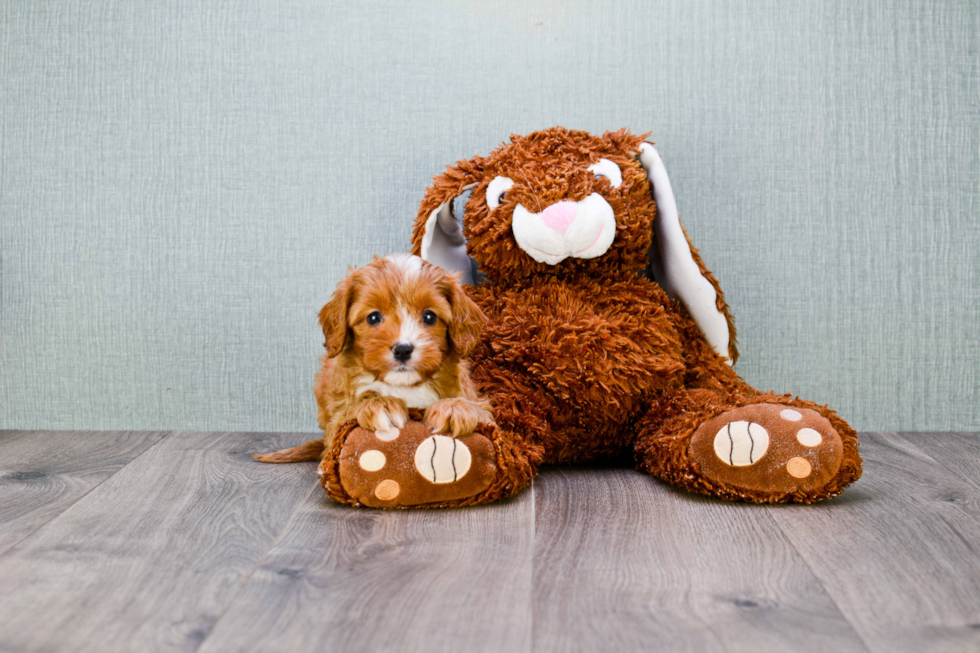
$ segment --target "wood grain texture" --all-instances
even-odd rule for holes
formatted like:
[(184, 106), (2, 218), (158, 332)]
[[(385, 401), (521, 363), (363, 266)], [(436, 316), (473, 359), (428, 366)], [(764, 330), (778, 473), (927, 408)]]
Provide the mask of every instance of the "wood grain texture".
[[(140, 439), (117, 433), (0, 433), (0, 465), (33, 460), (20, 482), (39, 469), (55, 479), (38, 494), (8, 494), (23, 512), (8, 523), (29, 524), (57, 504), (59, 512), (0, 555), (0, 651), (362, 651), (777, 651), (980, 651), (980, 507), (975, 434), (862, 434), (865, 476), (840, 498), (813, 506), (758, 506), (724, 503), (677, 491), (637, 471), (610, 467), (549, 467), (529, 490), (510, 502), (463, 510), (390, 512), (345, 508), (328, 501), (315, 483), (314, 464), (261, 465), (248, 454), (300, 443), (308, 434), (182, 433), (138, 435), (158, 439), (137, 456)], [(100, 470), (107, 474), (128, 456), (132, 461), (68, 505), (62, 505)]]
[(931, 457), (941, 466), (960, 476), (964, 480), (980, 488), (980, 433), (965, 433), (943, 432), (941, 433), (912, 433), (892, 434), (903, 439)]
[(511, 501), (490, 506), (444, 511), (382, 511), (353, 509), (330, 502), (319, 489), (310, 496), (253, 575), (250, 582), (205, 641), (200, 651), (248, 650), (253, 651), (529, 651), (532, 620), (530, 605), (534, 514), (532, 492), (526, 492)]
[(165, 436), (167, 432), (107, 432), (57, 431), (40, 433), (23, 431), (0, 431), (0, 555), (66, 509)]
[(534, 650), (541, 651), (863, 651), (867, 650), (800, 556), (761, 506), (722, 503), (678, 491), (634, 470), (603, 468), (554, 468), (535, 480), (536, 532), (534, 587)]
[(771, 507), (767, 509), (806, 561), (867, 645), (874, 651), (980, 651), (980, 488), (951, 472), (942, 457), (932, 458), (911, 442), (919, 438), (891, 433), (862, 433), (861, 438), (865, 470), (862, 479), (838, 499), (812, 509), (801, 510), (787, 507)]
[(304, 436), (233, 433), (172, 433), (0, 558), (0, 651), (124, 651), (195, 650), (314, 484), (313, 465), (275, 466), (256, 463), (249, 453), (291, 445)]

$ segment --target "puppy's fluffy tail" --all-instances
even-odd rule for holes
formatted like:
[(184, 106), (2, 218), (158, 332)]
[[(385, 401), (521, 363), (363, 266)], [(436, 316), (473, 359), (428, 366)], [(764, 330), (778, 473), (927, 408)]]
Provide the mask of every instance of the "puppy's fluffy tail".
[(320, 460), (324, 448), (324, 444), (322, 440), (310, 440), (303, 444), (293, 448), (281, 450), (264, 454), (252, 454), (254, 458), (262, 462), (269, 463), (288, 463)]

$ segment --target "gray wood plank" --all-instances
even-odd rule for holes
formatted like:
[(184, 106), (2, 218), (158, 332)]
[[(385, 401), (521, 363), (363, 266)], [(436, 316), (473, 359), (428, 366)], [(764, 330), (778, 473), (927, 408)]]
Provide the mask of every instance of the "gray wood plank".
[(303, 434), (172, 433), (0, 558), (0, 651), (120, 651), (195, 650), (241, 587), (302, 500), (310, 493), (315, 481), (314, 465), (263, 465), (252, 460), (248, 454), (294, 444), (306, 438)]
[(550, 469), (536, 480), (536, 543), (534, 567), (534, 649), (541, 651), (862, 651), (866, 650), (826, 592), (762, 506), (723, 503), (677, 490), (635, 470), (585, 467)]
[(66, 509), (165, 436), (167, 432), (136, 432), (114, 431), (95, 432), (73, 431), (0, 431), (0, 555)]
[(893, 434), (908, 442), (935, 460), (938, 464), (955, 473), (968, 482), (980, 488), (980, 433), (935, 432), (937, 433), (918, 432)]
[(891, 433), (865, 433), (861, 435), (864, 477), (840, 498), (811, 509), (772, 507), (768, 509), (869, 647), (876, 651), (980, 651), (980, 492), (977, 487), (951, 472), (945, 461), (936, 461), (907, 439)]
[(386, 511), (350, 508), (332, 503), (318, 489), (307, 500), (235, 602), (204, 642), (200, 652), (245, 650), (254, 651), (498, 651), (517, 652), (530, 650), (531, 624), (530, 596), (533, 543), (533, 496), (528, 490), (510, 502), (456, 510)]

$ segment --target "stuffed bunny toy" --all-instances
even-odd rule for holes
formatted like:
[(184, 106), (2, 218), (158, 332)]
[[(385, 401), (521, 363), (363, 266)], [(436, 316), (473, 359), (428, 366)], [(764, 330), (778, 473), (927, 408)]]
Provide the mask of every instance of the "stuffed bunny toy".
[[(527, 487), (541, 464), (632, 458), (637, 468), (678, 487), (724, 499), (763, 503), (812, 502), (836, 496), (862, 474), (856, 432), (831, 409), (802, 399), (755, 390), (732, 370), (737, 357), (734, 322), (717, 280), (707, 268), (682, 227), (664, 165), (653, 145), (625, 130), (596, 135), (557, 127), (512, 138), (489, 155), (461, 161), (434, 179), (421, 204), (412, 238), (412, 253), (459, 276), (489, 321), (469, 359), (473, 379), (495, 418), (463, 443), (431, 433), (409, 421), (398, 452), (389, 451), (390, 468), (367, 472), (350, 463), (371, 445), (371, 435), (350, 424), (327, 455), (323, 484), (331, 496), (346, 503), (387, 507), (472, 505), (511, 496)], [(413, 486), (412, 496), (383, 500), (369, 491), (394, 475)], [(454, 216), (453, 200), (470, 191), (462, 217)]]

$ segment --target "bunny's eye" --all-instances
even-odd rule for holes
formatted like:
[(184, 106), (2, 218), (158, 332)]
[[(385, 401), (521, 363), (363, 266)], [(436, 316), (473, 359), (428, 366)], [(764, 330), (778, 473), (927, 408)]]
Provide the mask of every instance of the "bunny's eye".
[(610, 184), (613, 188), (619, 188), (622, 183), (622, 175), (618, 166), (610, 160), (602, 158), (587, 169), (595, 175), (596, 179), (607, 179)]
[(514, 182), (509, 177), (497, 176), (490, 183), (487, 188), (486, 199), (488, 207), (492, 210), (497, 208), (504, 199), (508, 190), (512, 189)]

